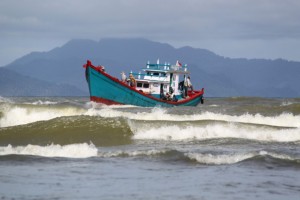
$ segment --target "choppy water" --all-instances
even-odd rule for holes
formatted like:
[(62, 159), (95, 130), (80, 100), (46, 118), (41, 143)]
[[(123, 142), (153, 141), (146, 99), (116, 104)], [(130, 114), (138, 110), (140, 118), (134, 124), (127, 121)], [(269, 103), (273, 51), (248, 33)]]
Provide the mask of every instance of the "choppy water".
[(0, 199), (7, 199), (256, 199), (298, 199), (300, 195), (300, 99), (227, 98), (207, 98), (205, 104), (197, 107), (155, 108), (145, 108), (129, 106), (108, 106), (92, 103), (86, 98), (8, 98), (0, 97)]

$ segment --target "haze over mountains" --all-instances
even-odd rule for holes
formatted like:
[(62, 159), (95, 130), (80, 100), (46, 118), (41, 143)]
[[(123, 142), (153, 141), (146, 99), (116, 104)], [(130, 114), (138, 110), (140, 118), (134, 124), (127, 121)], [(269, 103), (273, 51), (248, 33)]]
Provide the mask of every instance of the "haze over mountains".
[(88, 95), (88, 89), (84, 74), (83, 64), (85, 64), (87, 59), (91, 60), (94, 65), (104, 65), (107, 72), (119, 78), (121, 71), (129, 72), (130, 70), (137, 71), (144, 67), (147, 61), (155, 63), (159, 57), (161, 63), (168, 62), (174, 65), (177, 59), (184, 64), (188, 64), (188, 69), (191, 73), (191, 76), (194, 88), (205, 88), (207, 97), (248, 96), (273, 97), (300, 97), (300, 62), (296, 62), (279, 59), (275, 60), (257, 59), (234, 59), (222, 57), (204, 49), (188, 47), (175, 48), (170, 45), (151, 41), (144, 39), (103, 39), (98, 42), (90, 40), (72, 40), (61, 47), (56, 48), (48, 52), (34, 52), (20, 58), (8, 65), (4, 68), (0, 68), (0, 96), (77, 96)]

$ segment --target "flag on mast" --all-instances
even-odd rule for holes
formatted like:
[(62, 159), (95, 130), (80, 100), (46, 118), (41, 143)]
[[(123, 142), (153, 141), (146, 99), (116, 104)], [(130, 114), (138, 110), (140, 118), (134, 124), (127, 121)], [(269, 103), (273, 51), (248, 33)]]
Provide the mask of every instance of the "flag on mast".
[(180, 66), (181, 68), (182, 65), (177, 59), (176, 66)]

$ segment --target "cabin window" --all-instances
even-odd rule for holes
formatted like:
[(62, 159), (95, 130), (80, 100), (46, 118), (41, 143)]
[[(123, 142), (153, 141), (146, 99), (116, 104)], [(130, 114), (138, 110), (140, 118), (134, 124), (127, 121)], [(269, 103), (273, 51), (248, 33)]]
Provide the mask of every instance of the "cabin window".
[(147, 83), (137, 82), (137, 87), (142, 88), (149, 88), (149, 83)]
[(165, 77), (166, 75), (166, 73), (162, 73), (161, 75)]
[(141, 82), (137, 82), (137, 87), (142, 87), (142, 83)]
[(154, 72), (153, 75), (155, 76), (159, 76), (159, 73), (158, 72)]

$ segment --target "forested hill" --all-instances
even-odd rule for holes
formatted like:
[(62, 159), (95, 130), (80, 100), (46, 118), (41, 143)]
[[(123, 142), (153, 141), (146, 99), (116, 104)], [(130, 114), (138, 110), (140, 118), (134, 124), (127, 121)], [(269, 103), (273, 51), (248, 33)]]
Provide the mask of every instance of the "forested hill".
[[(18, 59), (5, 67), (18, 73), (23, 76), (26, 76), (58, 85), (68, 85), (88, 93), (88, 88), (86, 83), (82, 66), (88, 58), (96, 65), (104, 65), (108, 73), (113, 75), (119, 77), (121, 71), (129, 72), (130, 70), (137, 71), (141, 68), (145, 67), (147, 61), (155, 62), (159, 58), (161, 63), (168, 62), (175, 65), (176, 60), (188, 65), (194, 88), (205, 88), (207, 97), (241, 96), (282, 97), (300, 97), (300, 62), (295, 62), (279, 59), (275, 60), (257, 59), (236, 59), (226, 58), (204, 49), (195, 48), (189, 47), (175, 48), (168, 44), (156, 42), (144, 39), (103, 39), (99, 41), (85, 40), (72, 40), (62, 46), (47, 52), (33, 52), (25, 56)], [(26, 86), (26, 81), (24, 80), (21, 85)], [(8, 89), (11, 84), (7, 84)], [(72, 94), (76, 95), (75, 90)]]
[(82, 96), (87, 95), (87, 92), (82, 91), (75, 87), (70, 85), (64, 84), (59, 84), (51, 83), (22, 75), (19, 74), (11, 70), (3, 68), (0, 68), (0, 96)]

